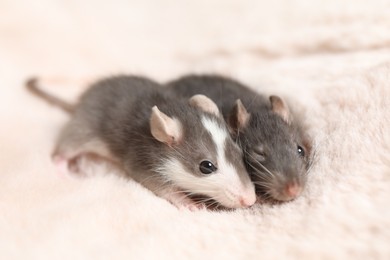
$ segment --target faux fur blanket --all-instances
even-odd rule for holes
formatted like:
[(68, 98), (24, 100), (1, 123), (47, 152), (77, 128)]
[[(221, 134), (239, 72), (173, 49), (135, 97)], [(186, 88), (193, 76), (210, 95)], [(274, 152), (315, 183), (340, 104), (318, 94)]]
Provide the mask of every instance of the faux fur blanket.
[[(181, 1), (177, 0), (155, 1), (20, 1), (1, 0), (0, 5), (0, 211), (0, 259), (290, 259), (390, 259), (390, 5), (388, 1), (343, 0), (217, 1)], [(93, 176), (85, 178), (71, 178), (58, 175), (50, 157), (57, 134), (68, 118), (64, 113), (31, 96), (22, 85), (30, 75), (37, 75), (51, 82), (46, 88), (64, 98), (74, 101), (87, 85), (73, 83), (119, 73), (127, 73), (149, 76), (163, 83), (185, 73), (215, 72), (234, 77), (265, 94), (277, 94), (287, 98), (302, 117), (315, 144), (316, 158), (309, 175), (308, 185), (302, 196), (292, 202), (279, 205), (258, 204), (249, 209), (220, 212), (204, 210), (193, 212), (178, 209), (131, 180), (119, 177), (103, 164), (92, 165)]]

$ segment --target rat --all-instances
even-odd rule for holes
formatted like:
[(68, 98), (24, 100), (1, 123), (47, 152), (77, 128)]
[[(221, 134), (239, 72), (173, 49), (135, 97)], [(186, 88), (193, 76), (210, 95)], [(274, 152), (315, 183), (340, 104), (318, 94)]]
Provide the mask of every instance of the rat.
[(102, 79), (91, 85), (74, 106), (40, 89), (36, 80), (27, 81), (27, 86), (32, 92), (70, 113), (71, 118), (60, 133), (53, 155), (53, 159), (68, 170), (77, 168), (77, 160), (84, 154), (92, 153), (105, 158), (119, 165), (127, 175), (161, 197), (166, 199), (176, 206), (194, 209), (201, 207), (191, 199), (191, 195), (201, 195), (228, 208), (244, 208), (253, 205), (256, 200), (255, 188), (246, 170), (242, 157), (242, 150), (231, 138), (225, 122), (216, 104), (204, 95), (195, 95), (189, 98), (179, 98), (165, 91), (159, 83), (143, 77), (121, 75)]
[(217, 75), (188, 75), (165, 84), (168, 90), (179, 96), (187, 97), (195, 94), (202, 94), (212, 99), (221, 110), (224, 117), (230, 128), (232, 137), (242, 148), (247, 169), (256, 185), (256, 193), (265, 200), (274, 201), (289, 201), (299, 196), (305, 186), (310, 162), (309, 156), (311, 147), (310, 142), (299, 124), (294, 123), (289, 108), (286, 103), (281, 97), (273, 95), (268, 98), (252, 90), (248, 87), (233, 79)]

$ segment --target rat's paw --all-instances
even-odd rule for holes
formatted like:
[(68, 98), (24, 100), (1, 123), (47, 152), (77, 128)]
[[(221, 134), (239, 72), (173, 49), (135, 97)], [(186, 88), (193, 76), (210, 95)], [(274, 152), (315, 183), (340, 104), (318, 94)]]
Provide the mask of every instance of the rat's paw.
[(198, 203), (194, 201), (190, 198), (184, 193), (180, 191), (174, 191), (164, 196), (167, 200), (181, 210), (186, 209), (184, 210), (197, 211), (206, 208), (204, 204), (202, 203)]
[(192, 201), (187, 203), (183, 204), (183, 202), (179, 208), (180, 209), (186, 209), (194, 212), (197, 211), (201, 210), (206, 209), (206, 206), (202, 203), (197, 203), (191, 200)]
[(74, 173), (77, 174), (81, 172), (81, 165), (83, 161), (82, 158), (82, 156), (76, 156), (68, 161), (68, 168), (70, 173)]
[(64, 177), (68, 175), (69, 174), (69, 170), (68, 159), (60, 155), (54, 155), (52, 159), (58, 170), (59, 175), (62, 177)]
[(207, 209), (207, 206), (203, 203), (195, 203), (196, 207), (195, 210), (191, 210), (194, 211), (203, 210)]
[(79, 174), (81, 171), (82, 165), (83, 159), (82, 161), (82, 156), (78, 156), (71, 158), (66, 158), (65, 156), (59, 155), (54, 155), (52, 159), (55, 165), (56, 165), (60, 176), (68, 176), (71, 174)]
[(115, 163), (107, 159), (97, 155), (90, 153), (82, 153), (77, 155), (70, 158), (60, 154), (55, 154), (52, 158), (54, 163), (57, 167), (61, 176), (82, 177), (87, 177), (103, 175), (107, 174), (107, 172), (114, 173), (119, 175), (124, 176), (124, 174), (121, 169), (117, 167)]

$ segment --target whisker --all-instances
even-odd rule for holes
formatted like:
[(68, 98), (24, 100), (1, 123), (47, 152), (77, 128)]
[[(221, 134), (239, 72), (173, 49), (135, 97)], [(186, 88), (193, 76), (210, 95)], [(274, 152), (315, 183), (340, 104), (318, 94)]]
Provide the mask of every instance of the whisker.
[(268, 182), (261, 182), (255, 181), (252, 183), (259, 185), (259, 186), (271, 189), (273, 188), (273, 185)]
[(264, 175), (263, 173), (265, 172), (261, 171), (257, 168), (247, 161), (246, 163), (255, 171), (254, 174), (259, 177), (265, 179), (271, 180), (272, 177), (274, 177), (274, 174), (273, 174), (261, 164), (259, 162), (259, 164), (264, 170), (268, 171), (268, 175)]
[(262, 164), (259, 162), (259, 165), (268, 173), (273, 177), (275, 177), (275, 175)]

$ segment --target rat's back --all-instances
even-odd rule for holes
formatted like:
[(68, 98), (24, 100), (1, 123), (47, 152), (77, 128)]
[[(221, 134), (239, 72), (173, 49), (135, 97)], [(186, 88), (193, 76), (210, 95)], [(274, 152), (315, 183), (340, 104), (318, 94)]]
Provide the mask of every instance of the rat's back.
[(263, 109), (270, 110), (269, 100), (266, 97), (255, 92), (246, 86), (233, 79), (217, 75), (188, 75), (167, 83), (167, 89), (177, 95), (186, 97), (190, 97), (196, 94), (202, 94), (207, 96), (213, 100), (222, 111), (222, 114), (225, 116), (230, 113), (233, 105), (239, 98), (249, 112), (263, 110)]
[[(147, 120), (150, 113), (150, 108), (154, 102), (153, 97), (162, 97), (156, 93), (159, 91), (159, 84), (147, 78), (131, 76), (115, 76), (98, 81), (95, 83), (81, 96), (71, 119), (61, 132), (53, 156), (60, 155), (65, 158), (69, 158), (74, 156), (82, 151), (85, 153), (96, 153), (113, 160), (117, 159), (119, 155), (118, 147), (122, 142), (124, 128), (137, 125), (137, 123), (141, 125)], [(151, 105), (137, 106), (136, 103), (143, 102), (139, 97), (143, 97)], [(135, 111), (138, 113), (131, 113)]]

